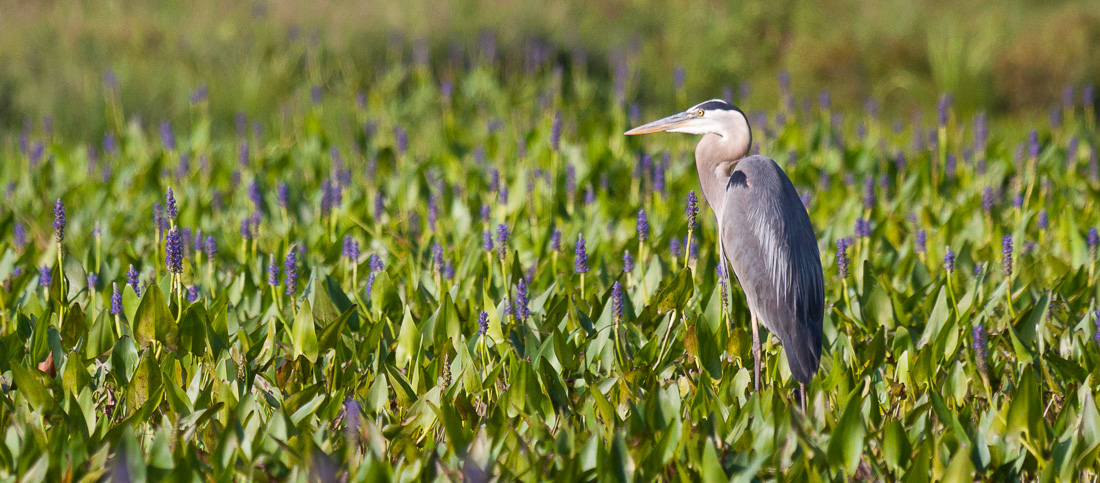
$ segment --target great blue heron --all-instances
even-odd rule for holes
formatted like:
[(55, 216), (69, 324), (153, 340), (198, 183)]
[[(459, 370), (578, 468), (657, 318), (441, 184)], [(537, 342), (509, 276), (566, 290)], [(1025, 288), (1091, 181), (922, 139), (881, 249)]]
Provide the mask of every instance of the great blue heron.
[(824, 306), (822, 266), (815, 234), (806, 210), (788, 177), (772, 159), (761, 155), (748, 156), (752, 141), (752, 134), (746, 115), (735, 106), (723, 100), (711, 100), (696, 105), (686, 111), (628, 130), (626, 136), (666, 131), (703, 135), (694, 152), (703, 195), (717, 217), (720, 251), (731, 266), (746, 295), (752, 326), (755, 390), (760, 388), (761, 343), (757, 326), (758, 322), (778, 337), (785, 351), (792, 375), (800, 384), (802, 409), (806, 403), (806, 384), (812, 380), (819, 367)]

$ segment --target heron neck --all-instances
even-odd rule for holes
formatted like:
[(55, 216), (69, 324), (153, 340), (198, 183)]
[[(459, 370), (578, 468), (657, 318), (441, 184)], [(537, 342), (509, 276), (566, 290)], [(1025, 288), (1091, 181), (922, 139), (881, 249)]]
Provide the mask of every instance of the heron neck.
[(714, 134), (704, 134), (695, 151), (696, 163), (704, 198), (721, 221), (723, 206), (722, 201), (727, 182), (737, 162), (748, 154), (747, 140), (739, 140), (735, 137), (725, 137)]

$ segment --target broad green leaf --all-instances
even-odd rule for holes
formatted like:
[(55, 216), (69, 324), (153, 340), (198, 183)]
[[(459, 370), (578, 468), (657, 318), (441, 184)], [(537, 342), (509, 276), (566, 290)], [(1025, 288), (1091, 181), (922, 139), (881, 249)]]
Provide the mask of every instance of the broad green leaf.
[(291, 357), (296, 360), (299, 356), (303, 356), (312, 363), (316, 362), (319, 352), (319, 348), (313, 316), (308, 301), (304, 301), (298, 310), (293, 322), (291, 337), (292, 343), (292, 350)]
[(53, 405), (53, 399), (45, 384), (42, 382), (46, 375), (35, 369), (27, 369), (18, 364), (11, 364), (12, 380), (15, 389), (27, 400), (31, 407), (37, 410), (44, 410)]
[(161, 387), (161, 374), (155, 360), (147, 356), (142, 359), (132, 377), (126, 388), (126, 396), (127, 404), (131, 412), (135, 411), (149, 401), (152, 397)]
[(886, 420), (883, 427), (883, 456), (885, 461), (890, 467), (896, 471), (906, 466), (911, 453), (911, 449), (909, 440), (901, 424), (898, 420), (890, 418)]
[(112, 370), (111, 373), (119, 386), (126, 386), (130, 382), (137, 367), (138, 361), (138, 352), (133, 342), (133, 339), (128, 336), (124, 336), (116, 342), (111, 355)]
[(850, 475), (855, 471), (862, 453), (865, 433), (861, 412), (862, 400), (857, 389), (850, 395), (844, 411), (830, 437), (827, 452), (829, 464), (843, 469), (844, 473)]
[(134, 330), (135, 340), (139, 347), (144, 348), (148, 346), (151, 341), (160, 340), (169, 350), (175, 350), (178, 340), (178, 330), (171, 315), (169, 307), (158, 285), (150, 285), (146, 290), (135, 313)]
[(74, 353), (68, 357), (62, 377), (62, 384), (66, 390), (75, 397), (78, 396), (81, 391), (89, 386), (91, 382), (91, 378), (81, 357)]
[(117, 340), (115, 336), (115, 330), (113, 326), (114, 320), (106, 311), (101, 311), (98, 316), (87, 333), (84, 349), (84, 355), (88, 358), (97, 358), (111, 350)]
[(397, 367), (402, 368), (406, 368), (417, 350), (421, 339), (419, 330), (414, 322), (410, 311), (406, 308), (397, 337), (396, 354), (395, 353)]

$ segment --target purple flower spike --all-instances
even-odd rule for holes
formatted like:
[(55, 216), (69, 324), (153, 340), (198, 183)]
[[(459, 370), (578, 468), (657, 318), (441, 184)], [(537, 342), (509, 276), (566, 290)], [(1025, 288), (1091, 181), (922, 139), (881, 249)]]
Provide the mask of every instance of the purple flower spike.
[(1098, 343), (1100, 343), (1100, 308), (1094, 314), (1095, 317), (1094, 324), (1096, 328), (1094, 335), (1094, 340)]
[(688, 219), (688, 225), (689, 231), (695, 227), (696, 219), (698, 212), (698, 199), (693, 189), (688, 193), (685, 212), (686, 212)]
[(394, 126), (394, 132), (396, 147), (399, 155), (403, 155), (407, 152), (408, 146), (408, 137), (407, 133), (403, 127), (399, 126)]
[(649, 233), (649, 225), (647, 215), (644, 209), (639, 209), (637, 216), (637, 231), (639, 240), (643, 242), (647, 240)]
[(552, 251), (556, 252), (561, 250), (561, 239), (562, 235), (560, 231), (556, 229), (552, 233), (550, 239), (550, 246)]
[(1091, 249), (1095, 249), (1100, 243), (1100, 232), (1098, 232), (1097, 228), (1093, 227), (1088, 230), (1087, 241), (1088, 247)]
[(974, 356), (980, 372), (984, 375), (987, 371), (987, 360), (988, 352), (985, 332), (983, 324), (974, 325), (972, 332), (973, 338), (973, 347), (975, 352)]
[(216, 239), (211, 235), (207, 235), (204, 246), (206, 255), (212, 259), (217, 253), (217, 244)]
[(518, 319), (522, 320), (526, 319), (531, 315), (528, 306), (528, 287), (526, 281), (522, 278), (520, 278), (516, 287), (516, 310), (515, 314)]
[(479, 335), (485, 336), (488, 330), (488, 315), (486, 311), (481, 311), (479, 315), (478, 323), (479, 327)]
[(166, 120), (161, 122), (160, 127), (160, 134), (165, 150), (172, 151), (176, 149), (176, 144), (172, 127), (169, 121)]
[(141, 293), (139, 281), (139, 275), (137, 271), (131, 263), (128, 270), (127, 275), (128, 283), (134, 291), (136, 295), (140, 296)]
[(575, 272), (583, 274), (589, 271), (587, 260), (586, 242), (583, 235), (579, 235), (575, 247)]
[(280, 208), (287, 208), (289, 205), (289, 195), (290, 197), (289, 187), (286, 182), (281, 182), (277, 189), (277, 203)]
[(375, 197), (374, 204), (374, 216), (375, 220), (379, 220), (385, 212), (385, 198), (382, 192), (378, 192)]
[(370, 271), (366, 286), (366, 292), (369, 299), (373, 287), (373, 283), (378, 273), (381, 272), (384, 266), (382, 261), (378, 254), (372, 254), (369, 261)]
[(940, 127), (944, 127), (947, 125), (949, 110), (953, 101), (953, 97), (949, 94), (942, 94), (937, 105), (938, 122)]
[(343, 242), (342, 256), (346, 258), (351, 258), (351, 249), (353, 238), (351, 235), (345, 235)]
[(166, 194), (166, 213), (169, 220), (175, 219), (178, 214), (178, 210), (176, 200), (172, 188), (168, 187)]
[(48, 287), (52, 282), (52, 274), (51, 267), (43, 265), (39, 269), (39, 287)]
[(557, 152), (559, 149), (562, 131), (562, 115), (560, 111), (556, 111), (554, 116), (552, 124), (550, 143), (552, 151)]
[(193, 303), (198, 300), (199, 294), (199, 289), (198, 285), (191, 285), (187, 290), (186, 298), (189, 303)]
[(849, 240), (846, 238), (842, 238), (836, 241), (836, 262), (838, 269), (838, 276), (842, 279), (847, 278), (849, 271), (849, 267), (850, 261), (848, 257), (847, 251), (849, 244)]
[(482, 203), (481, 207), (479, 212), (482, 223), (489, 223), (490, 219), (491, 211), (491, 207), (486, 203)]
[(634, 259), (630, 251), (625, 251), (623, 256), (624, 272), (632, 272), (634, 269)]
[(166, 255), (165, 261), (167, 269), (170, 273), (177, 274), (181, 274), (183, 270), (183, 263), (182, 265), (183, 255), (182, 236), (178, 228), (174, 228), (168, 233), (165, 251)]
[(1006, 277), (1010, 277), (1012, 275), (1013, 267), (1013, 240), (1011, 234), (1005, 234), (1002, 240), (1002, 253), (1003, 257), (1002, 262), (1002, 267)]
[(444, 267), (443, 248), (441, 244), (437, 242), (432, 247), (432, 261), (433, 271), (440, 274)]
[(286, 287), (285, 291), (285, 295), (292, 296), (296, 295), (297, 283), (297, 262), (296, 253), (292, 248), (287, 254), (284, 263), (284, 283)]
[(483, 250), (486, 252), (491, 252), (494, 246), (493, 241), (492, 231), (486, 230), (483, 234)]
[(1033, 130), (1029, 132), (1028, 139), (1028, 153), (1031, 158), (1036, 158), (1039, 156), (1041, 149), (1041, 145), (1039, 141), (1037, 132)]
[(681, 91), (684, 87), (685, 82), (686, 78), (686, 74), (685, 70), (683, 66), (677, 66), (674, 70), (673, 77), (673, 81), (674, 87), (676, 91)]
[(982, 198), (982, 207), (984, 212), (989, 213), (992, 211), (995, 201), (996, 196), (994, 192), (992, 187), (987, 186), (983, 189)]
[(871, 210), (877, 202), (877, 196), (875, 190), (875, 182), (872, 176), (865, 177), (864, 186), (864, 208), (867, 210)]
[(953, 273), (955, 269), (955, 263), (956, 255), (949, 246), (946, 249), (946, 253), (944, 257), (944, 266), (949, 273)]
[(497, 230), (497, 247), (498, 255), (503, 261), (506, 257), (507, 253), (507, 245), (509, 234), (507, 226), (503, 224), (499, 224)]
[(857, 237), (863, 238), (870, 237), (873, 231), (870, 220), (866, 220), (862, 218), (857, 218), (855, 225), (855, 233)]
[(621, 283), (617, 281), (613, 285), (611, 294), (612, 300), (613, 316), (616, 321), (622, 321), (624, 313), (624, 297)]
[(279, 273), (279, 268), (272, 253), (269, 257), (269, 262), (267, 270), (268, 280), (268, 285), (274, 287), (279, 285), (278, 277)]
[(674, 259), (678, 259), (681, 253), (681, 240), (678, 238), (672, 238), (669, 243), (669, 249), (671, 254)]
[(262, 210), (263, 200), (262, 191), (258, 179), (254, 178), (249, 186), (248, 193), (250, 201), (253, 203), (255, 211), (258, 212)]
[(55, 238), (58, 243), (62, 243), (64, 240), (64, 233), (66, 225), (65, 210), (64, 204), (59, 198), (54, 205), (54, 220), (53, 227), (55, 230)]
[(116, 315), (122, 312), (122, 295), (117, 285), (117, 282), (113, 282), (112, 285), (113, 290), (111, 298), (110, 315)]
[(253, 235), (251, 228), (251, 218), (247, 218), (240, 221), (240, 232), (242, 239), (247, 240), (251, 240)]
[(27, 238), (26, 228), (22, 223), (17, 221), (14, 225), (13, 229), (13, 233), (14, 241), (16, 247), (21, 250), (26, 246), (28, 241)]
[(1049, 226), (1049, 217), (1048, 213), (1046, 209), (1042, 209), (1038, 216), (1037, 225), (1040, 230), (1046, 230)]
[(927, 235), (925, 229), (919, 229), (916, 234), (916, 251), (919, 253), (925, 253), (926, 249)]

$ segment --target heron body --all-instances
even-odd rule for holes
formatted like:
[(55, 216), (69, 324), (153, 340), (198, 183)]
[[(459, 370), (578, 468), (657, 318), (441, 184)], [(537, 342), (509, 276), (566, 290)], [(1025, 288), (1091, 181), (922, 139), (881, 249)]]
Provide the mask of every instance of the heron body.
[(819, 367), (824, 306), (823, 272), (816, 237), (807, 213), (789, 178), (773, 160), (764, 156), (747, 156), (753, 139), (745, 114), (730, 103), (720, 100), (711, 100), (699, 104), (684, 112), (633, 129), (626, 134), (642, 134), (665, 131), (699, 134), (702, 138), (695, 151), (696, 163), (703, 194), (715, 214), (718, 226), (720, 250), (745, 292), (752, 322), (756, 388), (759, 388), (761, 348), (757, 325), (762, 324), (779, 339), (784, 349), (792, 375), (802, 386), (802, 403), (805, 407), (805, 384), (812, 380)]

